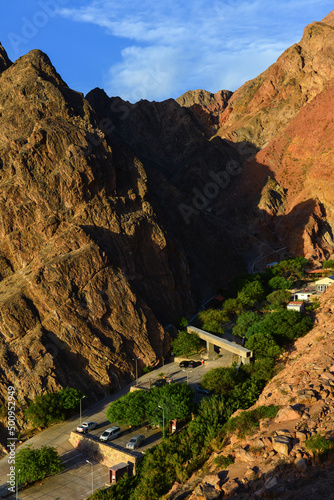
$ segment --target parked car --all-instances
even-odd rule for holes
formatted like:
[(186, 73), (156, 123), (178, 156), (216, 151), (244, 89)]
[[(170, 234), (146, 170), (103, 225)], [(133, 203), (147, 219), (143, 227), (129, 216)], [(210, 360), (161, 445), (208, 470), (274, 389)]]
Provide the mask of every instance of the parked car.
[(138, 448), (142, 445), (145, 440), (145, 436), (143, 435), (136, 435), (135, 437), (134, 435), (126, 445), (127, 450), (128, 449), (133, 449), (131, 450)]
[(87, 421), (85, 423), (84, 421), (81, 425), (77, 426), (77, 432), (84, 433), (90, 432), (89, 431), (97, 428), (98, 427), (98, 423), (97, 422)]
[(189, 362), (188, 360), (184, 360), (180, 362), (179, 365), (180, 368), (185, 368), (189, 367)]
[(202, 362), (198, 361), (190, 360), (188, 363), (188, 367), (190, 368), (194, 368), (202, 364), (200, 363)]
[(118, 437), (121, 433), (120, 427), (116, 426), (113, 426), (113, 427), (106, 429), (101, 435), (99, 439), (102, 441), (106, 442), (106, 441), (114, 439)]
[(166, 379), (162, 378), (164, 379), (159, 379), (152, 383), (151, 387), (160, 387), (166, 384)]

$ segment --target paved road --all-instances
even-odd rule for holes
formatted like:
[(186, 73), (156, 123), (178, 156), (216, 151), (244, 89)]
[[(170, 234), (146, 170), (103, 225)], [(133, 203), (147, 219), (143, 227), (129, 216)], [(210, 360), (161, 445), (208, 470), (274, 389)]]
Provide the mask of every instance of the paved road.
[[(46, 445), (55, 447), (65, 463), (66, 468), (61, 474), (48, 478), (33, 486), (19, 492), (19, 500), (81, 500), (89, 496), (92, 490), (92, 478), (94, 490), (103, 487), (108, 479), (108, 467), (101, 465), (87, 456), (74, 449), (68, 441), (70, 434), (80, 422), (78, 416), (51, 427), (33, 437), (20, 446), (32, 445), (37, 448)], [(199, 384), (204, 374), (212, 368), (224, 366), (231, 366), (233, 355), (226, 352), (223, 357), (213, 361), (206, 361), (205, 366), (201, 365), (195, 368), (183, 370), (179, 368), (178, 363), (173, 362), (165, 364), (164, 370), (166, 378), (171, 378), (176, 382), (187, 382), (194, 387)], [(105, 416), (106, 411), (110, 403), (130, 391), (131, 385), (136, 385), (135, 381), (116, 393), (101, 400), (97, 403), (82, 411), (82, 420), (92, 420), (98, 422), (100, 426), (91, 433), (99, 436), (110, 425)], [(137, 429), (131, 433), (125, 433), (113, 442), (124, 446), (134, 434), (143, 434), (147, 436), (146, 442), (140, 451), (155, 445), (161, 438), (161, 431), (147, 431), (143, 429)], [(7, 476), (9, 469), (7, 456), (0, 461), (0, 499), (8, 494), (7, 483)], [(158, 374), (162, 372), (162, 367), (138, 378), (137, 384), (149, 387), (152, 382), (158, 378)], [(7, 500), (14, 500), (16, 495), (10, 495)]]

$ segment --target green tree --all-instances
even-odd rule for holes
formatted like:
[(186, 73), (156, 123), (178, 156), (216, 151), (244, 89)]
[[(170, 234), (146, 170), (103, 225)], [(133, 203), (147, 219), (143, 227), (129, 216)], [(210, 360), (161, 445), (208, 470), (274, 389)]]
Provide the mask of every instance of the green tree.
[(286, 310), (284, 310), (265, 315), (263, 319), (250, 326), (247, 331), (246, 336), (248, 338), (257, 333), (260, 334), (270, 334), (278, 345), (282, 346), (286, 343), (307, 333), (312, 327), (312, 321), (309, 317), (305, 316), (298, 312)]
[(71, 410), (77, 408), (80, 400), (84, 395), (85, 394), (81, 391), (77, 389), (71, 387), (67, 387), (63, 389), (62, 389), (57, 393), (58, 395), (61, 406), (66, 410)]
[(223, 312), (228, 316), (240, 313), (241, 309), (241, 305), (239, 303), (236, 298), (229, 298), (225, 300), (222, 307)]
[(288, 304), (291, 299), (291, 293), (287, 290), (275, 290), (267, 296), (267, 300), (272, 308), (274, 309), (278, 309), (284, 307)]
[(116, 422), (119, 424), (124, 424), (130, 426), (139, 426), (145, 421), (147, 412), (147, 406), (150, 396), (150, 392), (146, 391), (138, 390), (136, 391), (130, 392), (111, 403), (106, 413), (108, 420), (112, 423)]
[(220, 335), (224, 334), (224, 329), (223, 324), (229, 321), (229, 318), (225, 311), (221, 309), (207, 309), (209, 310), (201, 311), (198, 315), (198, 319), (202, 324), (201, 328), (211, 333)]
[(175, 339), (171, 343), (171, 348), (175, 356), (189, 356), (199, 351), (201, 344), (200, 339), (196, 333), (188, 333), (185, 331), (180, 331)]
[(36, 427), (46, 427), (53, 423), (59, 422), (65, 420), (65, 411), (63, 407), (57, 394), (49, 393), (42, 396), (36, 396), (33, 401), (30, 402), (28, 407), (24, 413), (25, 417)]
[(334, 260), (328, 260), (323, 262), (323, 268), (326, 269), (334, 269)]
[(253, 351), (255, 358), (259, 359), (260, 358), (271, 358), (276, 359), (281, 353), (281, 349), (270, 334), (265, 332), (261, 333), (255, 333), (246, 341), (245, 346), (249, 350)]
[(53, 475), (62, 471), (64, 467), (62, 462), (55, 448), (46, 446), (36, 450), (29, 445), (23, 448), (20, 448), (16, 455), (15, 465), (18, 472), (18, 480), (19, 484), (30, 483), (43, 479), (48, 475)]
[(268, 281), (268, 285), (271, 289), (276, 290), (286, 290), (290, 289), (292, 285), (292, 281), (290, 281), (286, 280), (283, 276), (275, 276)]
[(227, 394), (236, 384), (241, 382), (244, 378), (244, 374), (240, 371), (233, 367), (224, 367), (220, 368), (214, 368), (209, 371), (202, 377), (201, 384), (207, 391), (212, 391), (216, 394), (221, 395)]
[(38, 395), (29, 403), (28, 407), (24, 412), (25, 417), (36, 427), (46, 427), (54, 423), (62, 421), (70, 414), (72, 410), (78, 406), (80, 398), (84, 395), (81, 391), (73, 388), (68, 387), (55, 393), (48, 393), (44, 395)]
[(247, 329), (254, 323), (258, 321), (259, 321), (259, 315), (252, 311), (246, 311), (238, 316), (236, 323), (236, 324), (233, 329), (233, 334), (241, 337), (245, 335), (246, 335)]
[(288, 280), (294, 280), (303, 278), (305, 275), (305, 269), (309, 263), (307, 259), (303, 257), (298, 257), (282, 261), (276, 265), (272, 269), (272, 273), (277, 276), (281, 276)]
[(265, 292), (264, 288), (262, 284), (259, 280), (254, 280), (254, 281), (247, 283), (238, 294), (237, 297), (238, 302), (245, 308), (253, 308), (257, 302), (261, 302), (265, 297)]
[(163, 424), (163, 415), (165, 419), (165, 427), (168, 428), (168, 422), (173, 419), (184, 421), (188, 420), (193, 410), (193, 398), (194, 394), (191, 386), (185, 383), (174, 383), (164, 385), (164, 386), (151, 389), (149, 399), (147, 403), (147, 417), (150, 422), (161, 427)]

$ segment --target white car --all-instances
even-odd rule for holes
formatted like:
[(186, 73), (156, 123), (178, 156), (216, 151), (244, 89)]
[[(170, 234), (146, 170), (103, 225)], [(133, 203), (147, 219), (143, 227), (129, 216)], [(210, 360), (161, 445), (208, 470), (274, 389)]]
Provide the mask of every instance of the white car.
[(145, 436), (143, 435), (136, 435), (135, 437), (134, 435), (126, 445), (127, 450), (128, 449), (133, 449), (131, 450), (138, 448), (142, 445), (145, 440)]
[(107, 442), (105, 441), (111, 440), (116, 438), (121, 434), (121, 430), (120, 427), (116, 426), (113, 426), (113, 427), (106, 429), (101, 435), (99, 439), (102, 441)]
[(78, 426), (76, 430), (81, 433), (85, 433), (89, 432), (89, 431), (97, 428), (98, 427), (98, 423), (97, 422), (87, 421)]

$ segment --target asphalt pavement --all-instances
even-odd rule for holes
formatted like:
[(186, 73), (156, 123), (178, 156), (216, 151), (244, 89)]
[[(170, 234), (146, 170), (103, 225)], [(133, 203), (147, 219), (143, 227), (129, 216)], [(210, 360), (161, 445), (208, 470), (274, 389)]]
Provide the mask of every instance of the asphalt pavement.
[[(108, 467), (102, 465), (72, 447), (68, 440), (71, 432), (75, 430), (80, 421), (79, 415), (66, 421), (52, 426), (29, 439), (19, 446), (32, 445), (35, 449), (45, 445), (55, 447), (65, 463), (65, 470), (60, 474), (48, 478), (18, 492), (18, 496), (9, 494), (7, 481), (9, 472), (8, 456), (0, 460), (0, 498), (27, 500), (81, 500), (87, 498), (92, 491), (102, 487), (108, 482)], [(195, 388), (200, 382), (204, 374), (212, 368), (232, 365), (233, 354), (225, 352), (223, 356), (215, 360), (210, 360), (194, 368), (189, 368), (182, 370), (176, 362), (165, 363), (164, 368), (160, 367), (149, 373), (142, 376), (116, 393), (105, 398), (87, 408), (82, 407), (82, 421), (89, 420), (97, 421), (99, 428), (90, 433), (99, 435), (112, 424), (106, 420), (106, 411), (110, 403), (128, 392), (132, 386), (137, 385), (149, 388), (152, 383), (159, 378), (159, 374), (163, 371), (166, 378), (171, 379), (175, 382), (187, 382)], [(161, 438), (161, 431), (155, 430), (137, 429), (131, 433), (127, 432), (113, 442), (122, 446), (135, 434), (145, 434), (147, 438), (143, 446), (137, 451), (143, 451), (147, 448), (156, 445)]]

